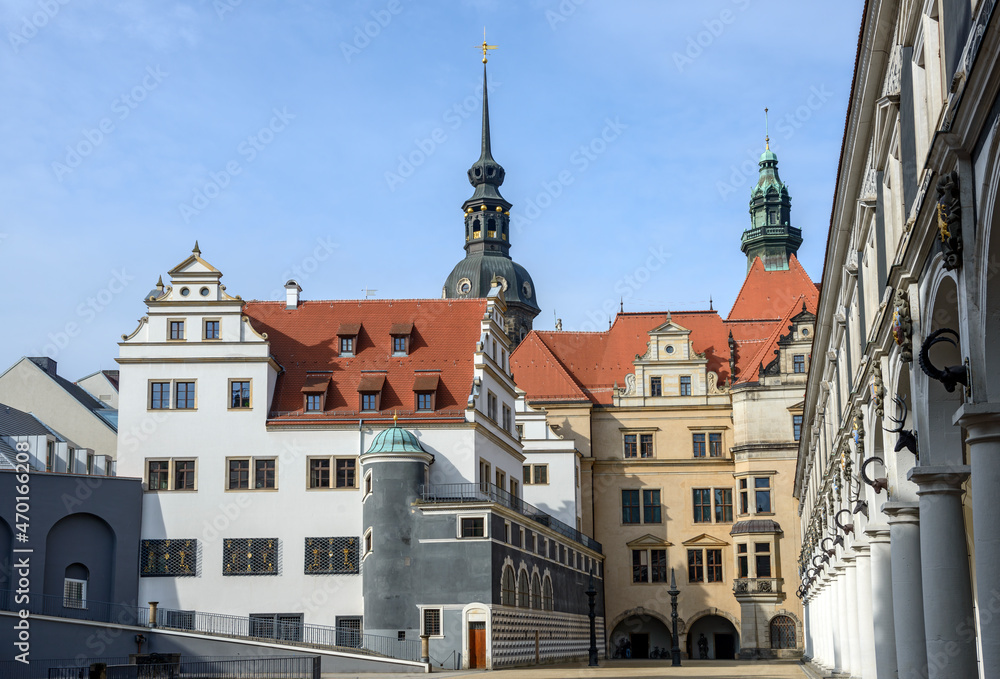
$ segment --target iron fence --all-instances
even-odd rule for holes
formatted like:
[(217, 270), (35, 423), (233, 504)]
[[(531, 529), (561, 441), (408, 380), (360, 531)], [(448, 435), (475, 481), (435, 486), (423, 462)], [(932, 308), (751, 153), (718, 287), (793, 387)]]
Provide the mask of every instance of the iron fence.
[[(269, 657), (199, 660), (158, 663), (108, 663), (102, 660), (100, 664), (104, 665), (106, 679), (320, 679), (320, 661), (318, 657), (298, 656), (294, 657)], [(50, 667), (46, 679), (88, 679), (92, 665), (72, 667)]]
[(554, 517), (526, 502), (522, 499), (491, 483), (461, 483), (451, 484), (421, 485), (420, 489), (422, 501), (430, 503), (472, 502), (493, 502), (513, 510), (533, 521), (549, 528), (572, 540), (602, 554), (602, 547), (600, 543)]

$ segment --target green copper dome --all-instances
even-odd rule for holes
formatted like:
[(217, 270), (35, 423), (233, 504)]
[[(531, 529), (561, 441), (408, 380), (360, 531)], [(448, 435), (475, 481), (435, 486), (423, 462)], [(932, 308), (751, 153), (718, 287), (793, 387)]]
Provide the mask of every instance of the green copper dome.
[(394, 426), (379, 433), (372, 442), (365, 454), (386, 453), (426, 453), (416, 437), (408, 431), (402, 428)]
[(788, 270), (790, 256), (796, 253), (802, 242), (801, 230), (791, 225), (790, 212), (790, 197), (788, 189), (779, 176), (777, 155), (767, 145), (760, 157), (758, 182), (751, 190), (749, 205), (751, 224), (742, 234), (741, 249), (747, 256), (747, 267), (748, 273), (756, 258), (761, 259), (766, 271)]

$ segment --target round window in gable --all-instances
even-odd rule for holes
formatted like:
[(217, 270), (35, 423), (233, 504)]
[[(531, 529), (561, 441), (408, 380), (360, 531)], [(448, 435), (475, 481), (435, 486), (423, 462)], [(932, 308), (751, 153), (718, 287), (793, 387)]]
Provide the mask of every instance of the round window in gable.
[(200, 292), (201, 296), (206, 297), (209, 295), (209, 288), (205, 287), (201, 287)]
[(468, 294), (471, 290), (472, 285), (470, 280), (466, 278), (462, 278), (457, 284), (456, 288), (459, 294)]
[(801, 334), (804, 336), (808, 336), (809, 332), (810, 331), (806, 328), (801, 331)]
[(181, 288), (180, 293), (181, 295), (187, 297), (190, 293), (190, 289), (186, 287), (182, 287), (184, 288)]
[(667, 345), (665, 348), (666, 353), (670, 354), (674, 353), (674, 346), (672, 345)]

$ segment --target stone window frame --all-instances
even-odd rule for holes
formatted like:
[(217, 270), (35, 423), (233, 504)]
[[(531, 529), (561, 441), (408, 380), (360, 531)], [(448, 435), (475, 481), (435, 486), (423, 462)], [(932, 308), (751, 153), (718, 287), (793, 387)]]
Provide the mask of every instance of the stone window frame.
[[(198, 458), (193, 456), (169, 457), (165, 456), (156, 456), (143, 459), (143, 468), (142, 483), (144, 492), (158, 493), (159, 492), (196, 492), (198, 489)], [(186, 462), (188, 461), (195, 461), (194, 478), (194, 488), (176, 488), (176, 462)], [(149, 488), (149, 467), (151, 462), (165, 462), (167, 465), (167, 487), (153, 489)]]
[[(430, 638), (444, 638), (443, 627), (443, 606), (420, 606), (420, 625), (421, 635)], [(437, 634), (429, 634), (427, 624), (427, 614), (431, 612), (437, 612)]]

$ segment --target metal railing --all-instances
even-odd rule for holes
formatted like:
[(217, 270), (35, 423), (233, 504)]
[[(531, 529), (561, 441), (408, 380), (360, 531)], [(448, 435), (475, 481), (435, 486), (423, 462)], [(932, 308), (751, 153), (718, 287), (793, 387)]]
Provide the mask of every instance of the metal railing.
[(420, 485), (421, 500), (430, 503), (475, 502), (493, 502), (509, 508), (530, 519), (559, 533), (564, 536), (597, 552), (602, 554), (602, 547), (600, 543), (521, 499), (493, 484), (480, 483)]
[(735, 594), (766, 594), (781, 593), (782, 578), (741, 578), (734, 580), (733, 590)]
[(189, 610), (157, 609), (155, 625), (151, 621), (149, 608), (132, 604), (72, 600), (59, 596), (31, 594), (27, 604), (15, 604), (11, 591), (0, 592), (0, 610), (15, 611), (26, 609), (33, 615), (46, 615), (106, 623), (191, 631), (214, 635), (286, 642), (413, 661), (420, 661), (420, 641), (414, 639), (406, 640), (365, 633), (357, 628), (328, 626), (281, 620), (267, 617), (229, 615)]
[[(179, 662), (133, 664), (106, 664), (106, 679), (174, 679), (182, 677), (221, 679), (320, 679), (318, 658), (306, 656), (293, 657), (267, 657), (214, 660), (198, 660)], [(48, 679), (86, 679), (89, 675), (90, 666), (53, 668), (48, 671)]]

